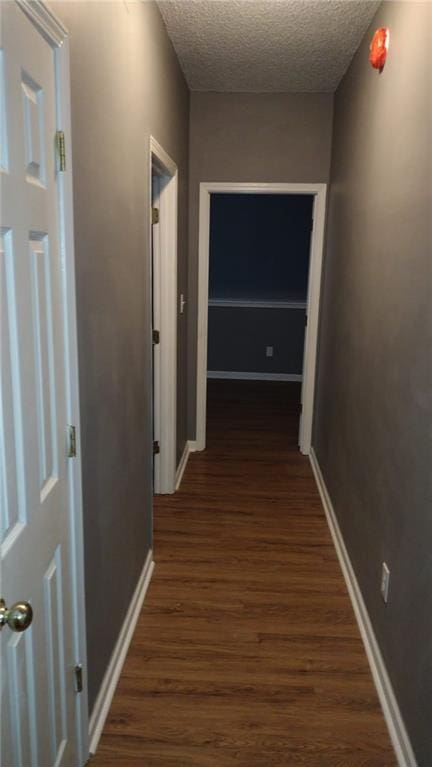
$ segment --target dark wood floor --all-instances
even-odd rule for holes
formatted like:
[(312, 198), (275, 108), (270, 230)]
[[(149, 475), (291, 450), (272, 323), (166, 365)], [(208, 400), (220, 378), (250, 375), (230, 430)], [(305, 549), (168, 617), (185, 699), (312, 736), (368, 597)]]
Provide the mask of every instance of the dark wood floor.
[(157, 498), (155, 512), (155, 571), (93, 767), (384, 767), (396, 764), (358, 631), (308, 460), (297, 451), (299, 389), (295, 384), (212, 382), (209, 388), (208, 448), (205, 453), (192, 455), (180, 491), (174, 496)]

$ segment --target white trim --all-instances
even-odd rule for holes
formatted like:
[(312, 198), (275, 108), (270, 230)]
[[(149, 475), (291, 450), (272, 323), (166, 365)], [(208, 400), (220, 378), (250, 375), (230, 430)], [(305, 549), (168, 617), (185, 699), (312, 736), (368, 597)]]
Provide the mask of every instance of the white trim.
[(16, 0), (17, 3), (32, 22), (37, 27), (39, 31), (53, 47), (60, 47), (68, 36), (67, 30), (62, 23), (48, 8), (42, 0)]
[(302, 453), (308, 455), (311, 449), (316, 370), (319, 318), (319, 311), (322, 275), (322, 268), (324, 244), (326, 198), (326, 185), (322, 184), (315, 194), (313, 218), (313, 225), (310, 248), (310, 261), (308, 285), (307, 320), (304, 348), (303, 375), (303, 381), (301, 397), (302, 408), (300, 420), (299, 447)]
[(150, 152), (156, 159), (162, 174), (166, 173), (173, 178), (177, 173), (178, 169), (176, 164), (155, 138), (151, 134), (150, 139)]
[(244, 380), (272, 381), (302, 382), (302, 374), (270, 373), (253, 372), (233, 371), (208, 371), (207, 373), (207, 379), (221, 379)]
[(191, 453), (197, 451), (196, 442), (194, 441), (188, 440), (185, 445), (181, 459), (177, 468), (175, 490), (178, 490), (181, 484), (184, 473)]
[[(155, 456), (155, 493), (173, 493), (175, 489), (176, 464), (177, 354), (177, 232), (178, 202), (178, 167), (153, 136), (150, 136), (150, 161), (149, 184), (151, 190), (152, 178), (152, 166), (168, 183), (161, 184), (159, 200), (160, 220), (158, 227), (158, 238), (160, 258), (160, 346), (160, 366), (159, 385), (154, 391), (154, 407), (158, 409), (160, 417), (160, 453)], [(150, 225), (150, 254), (152, 249), (151, 240), (152, 233)]]
[(321, 187), (326, 187), (326, 184), (320, 183), (258, 182), (226, 182), (201, 182), (199, 187), (204, 187), (207, 191), (217, 193), (273, 194), (299, 194), (316, 195)]
[(88, 757), (88, 702), (85, 594), (82, 486), (77, 336), (73, 205), (70, 78), (70, 57), (68, 32), (64, 26), (41, 0), (17, 0), (17, 4), (53, 49), (56, 78), (56, 129), (64, 131), (67, 164), (66, 171), (57, 175), (57, 180), (60, 232), (59, 246), (62, 263), (62, 280), (64, 331), (64, 346), (66, 409), (66, 422), (75, 425), (76, 431), (77, 457), (68, 462), (69, 496), (69, 506), (68, 510), (73, 620), (73, 644), (76, 663), (82, 664), (84, 671), (84, 684), (82, 693), (75, 696), (76, 745), (79, 764), (84, 764)]
[(122, 626), (96, 700), (93, 709), (89, 724), (90, 754), (95, 754), (116, 688), (141, 610), (154, 568), (154, 563), (152, 557), (152, 549), (148, 554)]
[(306, 301), (288, 300), (261, 300), (225, 299), (219, 299), (213, 298), (208, 301), (209, 307), (223, 307), (246, 308), (283, 309), (305, 310), (307, 305)]
[(349, 594), (369, 663), (375, 685), (398, 763), (399, 767), (418, 767), (415, 757), (392, 686), (363, 598), (337, 519), (314, 449), (311, 448), (309, 458), (321, 498), (330, 531)]
[(207, 408), (206, 395), (207, 363), (208, 315), (209, 276), (209, 247), (210, 225), (210, 189), (204, 184), (200, 182), (199, 201), (199, 224), (198, 287), (197, 338), (197, 369), (196, 374), (197, 378), (196, 391), (196, 442), (198, 450), (204, 450), (206, 445), (206, 412)]
[(191, 447), (191, 442), (187, 441), (185, 445), (181, 459), (177, 468), (175, 489), (178, 490), (181, 484), (182, 479), (187, 465), (190, 453), (194, 450)]
[(311, 446), (318, 328), (324, 233), (326, 195), (327, 184), (280, 183), (201, 182), (200, 186), (199, 205), (199, 234), (197, 356), (196, 433), (197, 450), (204, 450), (206, 442), (206, 398), (207, 358), (209, 261), (210, 203), (211, 193), (276, 194), (309, 194), (314, 196), (314, 220), (311, 245), (307, 307), (308, 322), (305, 337), (302, 394), (302, 416), (300, 420), (299, 447), (302, 453), (308, 454)]

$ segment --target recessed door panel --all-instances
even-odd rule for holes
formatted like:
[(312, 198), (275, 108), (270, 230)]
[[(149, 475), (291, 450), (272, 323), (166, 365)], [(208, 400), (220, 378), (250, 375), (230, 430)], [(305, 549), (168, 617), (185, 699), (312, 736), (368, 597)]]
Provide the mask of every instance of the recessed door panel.
[(1, 527), (0, 542), (5, 543), (8, 536), (14, 532), (20, 521), (24, 522), (23, 505), (19, 491), (20, 485), (19, 478), (22, 473), (21, 459), (18, 441), (17, 422), (19, 418), (19, 376), (16, 350), (17, 333), (12, 231), (5, 229), (0, 232), (0, 317), (2, 337), (1, 348), (1, 362), (0, 379), (1, 383), (0, 414), (0, 471)]
[(34, 659), (32, 641), (33, 636), (31, 628), (28, 633), (8, 635), (7, 644), (8, 677), (10, 686), (9, 695), (10, 720), (14, 722), (18, 715), (20, 719), (20, 730), (12, 726), (12, 747), (14, 759), (14, 767), (27, 767), (38, 764), (37, 753), (36, 710), (32, 680)]
[(44, 139), (45, 132), (44, 123), (44, 106), (43, 91), (40, 85), (34, 81), (30, 75), (23, 70), (21, 82), (24, 116), (25, 156), (25, 163), (26, 177), (27, 181), (34, 183), (45, 184)]
[(67, 715), (65, 695), (65, 669), (63, 649), (64, 645), (63, 622), (63, 604), (62, 595), (63, 587), (61, 550), (59, 546), (44, 576), (44, 597), (45, 607), (44, 616), (46, 632), (46, 658), (48, 673), (48, 693), (49, 705), (51, 766), (56, 764), (65, 747), (67, 736)]
[(8, 137), (5, 102), (4, 56), (3, 50), (0, 48), (0, 171), (6, 172), (8, 169)]
[(53, 315), (51, 276), (51, 262), (48, 238), (46, 234), (32, 233), (29, 244), (33, 324), (33, 351), (34, 355), (38, 438), (38, 454), (40, 499), (42, 503), (53, 488), (57, 480), (57, 426)]

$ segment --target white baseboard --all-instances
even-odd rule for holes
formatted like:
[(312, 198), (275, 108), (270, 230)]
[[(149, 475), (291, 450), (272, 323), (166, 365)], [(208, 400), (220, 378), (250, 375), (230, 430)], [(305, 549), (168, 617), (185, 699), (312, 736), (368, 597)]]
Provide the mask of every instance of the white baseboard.
[(207, 373), (207, 379), (221, 379), (244, 380), (283, 381), (298, 382), (302, 382), (302, 374), (268, 373), (233, 371), (208, 371)]
[(357, 621), (368, 659), (377, 692), (394, 749), (399, 767), (417, 767), (417, 763), (387, 671), (383, 658), (380, 651), (360, 588), (346, 548), (332, 503), (323, 478), (316, 454), (311, 447), (309, 458), (319, 491), (329, 527)]
[(90, 754), (94, 754), (96, 751), (122, 669), (133, 634), (136, 626), (147, 589), (150, 582), (154, 566), (151, 549), (148, 554), (136, 588), (132, 598), (106, 672), (90, 718), (89, 727), (89, 746)]
[(188, 462), (189, 456), (191, 452), (195, 452), (196, 448), (196, 442), (187, 441), (184, 448), (183, 453), (176, 472), (175, 490), (178, 490), (181, 484), (182, 478)]

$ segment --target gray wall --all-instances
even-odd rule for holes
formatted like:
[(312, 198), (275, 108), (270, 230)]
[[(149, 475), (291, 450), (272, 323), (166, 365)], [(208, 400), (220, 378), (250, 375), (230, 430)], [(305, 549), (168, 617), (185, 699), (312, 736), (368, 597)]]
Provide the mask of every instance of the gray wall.
[(190, 191), (189, 228), (190, 246), (188, 339), (188, 435), (194, 439), (196, 426), (196, 363), (199, 183), (203, 181), (272, 182), (326, 182), (329, 178), (333, 100), (332, 94), (283, 94), (209, 93), (193, 92), (191, 96), (190, 125)]
[[(431, 713), (432, 709), (432, 425), (432, 143), (432, 4), (386, 2), (382, 5), (336, 95), (331, 188), (319, 361), (317, 413), (314, 431), (314, 445), (393, 685), (421, 767), (432, 765)], [(368, 65), (368, 44), (375, 28), (384, 25), (391, 29), (389, 60), (381, 76)], [(381, 562), (386, 561), (391, 571), (389, 603), (385, 606), (380, 597)]]
[[(215, 307), (209, 306), (208, 343), (208, 371), (224, 371), (297, 374), (302, 374), (305, 327), (305, 309)], [(273, 346), (274, 350), (273, 357), (266, 357), (266, 346)]]
[[(55, 3), (51, 4), (71, 33), (72, 112), (78, 328), (81, 403), (89, 689), (91, 710), (151, 542), (152, 475), (151, 470), (151, 367), (150, 256), (148, 248), (149, 194), (149, 134), (153, 134), (179, 166), (179, 292), (187, 292), (187, 191), (189, 94), (155, 3), (93, 2)], [(179, 394), (178, 409), (179, 453), (184, 445), (186, 430), (186, 327), (184, 315), (179, 318)]]

